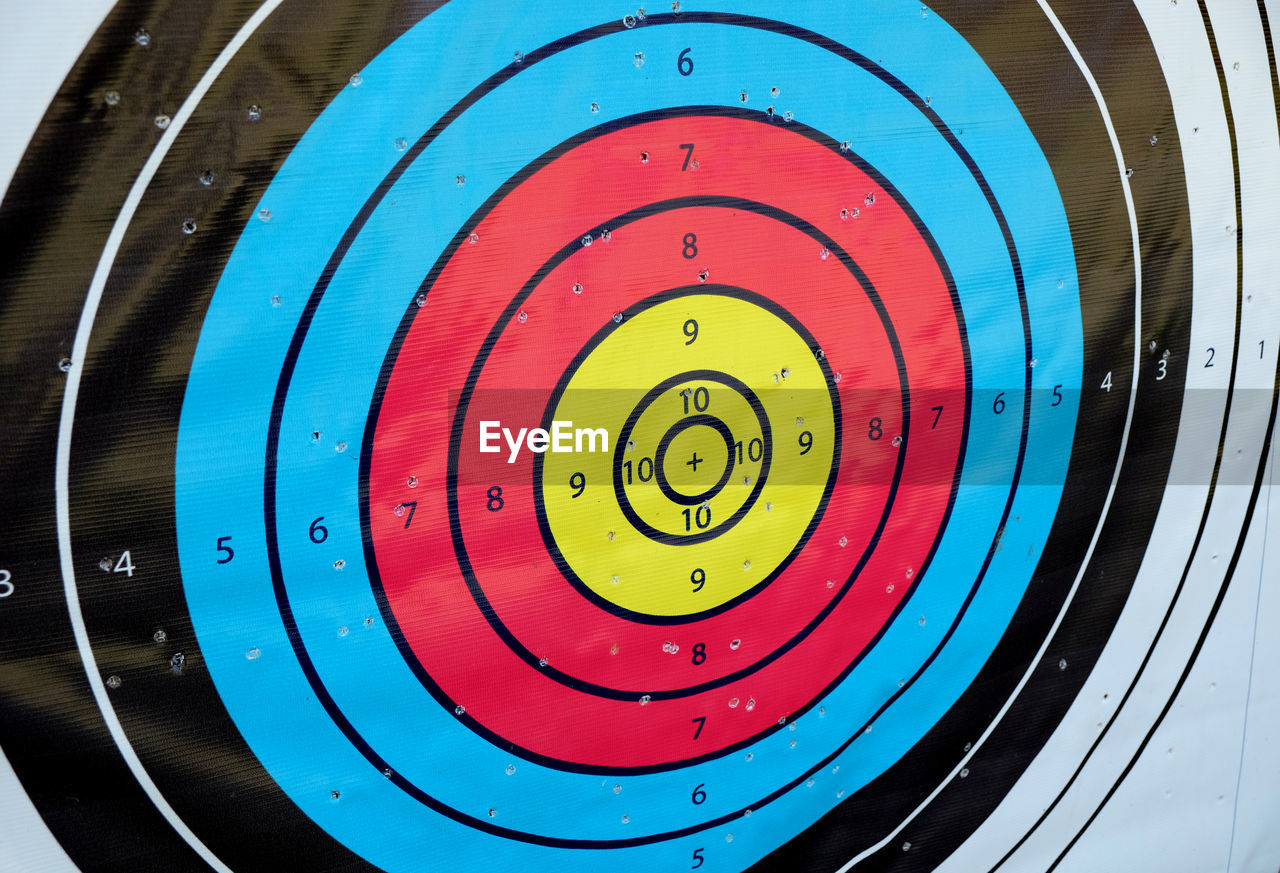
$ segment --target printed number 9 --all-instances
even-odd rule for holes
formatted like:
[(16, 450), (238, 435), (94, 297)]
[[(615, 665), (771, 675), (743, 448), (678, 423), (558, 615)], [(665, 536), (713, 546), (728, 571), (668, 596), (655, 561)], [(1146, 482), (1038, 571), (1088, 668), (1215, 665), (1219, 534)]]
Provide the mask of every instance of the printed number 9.
[(684, 322), (683, 329), (683, 334), (689, 338), (685, 343), (686, 346), (692, 345), (698, 336), (699, 328), (697, 321), (691, 318)]
[(701, 568), (696, 568), (691, 574), (690, 578), (695, 587), (691, 590), (696, 593), (704, 587), (706, 579), (705, 571)]
[(584, 474), (580, 472), (576, 472), (571, 475), (569, 481), (570, 487), (577, 490), (570, 497), (577, 498), (585, 491), (586, 479)]
[(813, 443), (812, 432), (805, 430), (799, 436), (798, 441), (801, 448), (800, 455), (805, 455), (811, 450)]

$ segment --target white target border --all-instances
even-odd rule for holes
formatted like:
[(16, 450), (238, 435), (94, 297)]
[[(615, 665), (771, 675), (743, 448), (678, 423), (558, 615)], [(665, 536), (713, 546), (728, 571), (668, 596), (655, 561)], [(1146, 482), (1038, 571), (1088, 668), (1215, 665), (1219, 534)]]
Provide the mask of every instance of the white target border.
[[(1161, 542), (1161, 548), (1149, 549), (1135, 584), (1130, 604), (1113, 633), (1094, 674), (1076, 699), (1062, 726), (992, 817), (941, 869), (977, 869), (976, 865), (961, 863), (977, 844), (991, 839), (984, 829), (1006, 821), (1006, 816), (1039, 807), (1033, 793), (1037, 786), (1050, 800), (1061, 780), (1052, 779), (1056, 760), (1073, 748), (1080, 752), (1080, 729), (1112, 714), (1108, 708), (1100, 703), (1099, 683), (1116, 686), (1115, 678), (1134, 674), (1142, 653), (1135, 648), (1127, 634), (1147, 630), (1147, 636), (1139, 634), (1134, 638), (1144, 640), (1151, 635), (1151, 618), (1145, 606), (1166, 604), (1172, 583), (1167, 570), (1180, 564), (1169, 559), (1178, 545), (1184, 560), (1189, 550), (1176, 536), (1183, 531), (1176, 518), (1189, 497), (1200, 495), (1195, 505), (1202, 506), (1207, 496), (1207, 487), (1190, 486), (1192, 492), (1164, 504), (1152, 535), (1152, 543)], [(67, 464), (70, 432), (80, 374), (80, 363), (88, 346), (89, 333), (115, 253), (137, 205), (164, 156), (202, 95), (240, 46), (282, 0), (271, 0), (263, 4), (205, 75), (174, 118), (174, 122), (162, 138), (133, 187), (115, 226), (90, 288), (72, 356), (73, 366), (69, 377), (58, 457), (58, 523), (64, 571), (64, 578), (75, 623), (77, 638), (96, 699), (129, 766), (160, 809), (181, 834), (186, 827), (168, 807), (138, 760), (113, 713), (100, 679), (95, 670), (93, 658), (75, 600), (75, 578), (70, 559), (69, 516), (67, 509)], [(1225, 125), (1214, 133), (1216, 123), (1226, 124), (1219, 115), (1201, 126), (1197, 138), (1183, 136), (1183, 158), (1188, 169), (1188, 183), (1192, 190), (1191, 209), (1194, 226), (1194, 298), (1197, 311), (1208, 311), (1221, 302), (1208, 279), (1215, 271), (1209, 267), (1210, 260), (1228, 259), (1234, 275), (1234, 243), (1226, 246), (1226, 255), (1216, 254), (1223, 238), (1209, 232), (1219, 224), (1216, 217), (1202, 221), (1197, 214), (1211, 210), (1210, 204), (1221, 199), (1224, 191), (1230, 192), (1234, 184), (1230, 177), (1223, 181), (1221, 172), (1229, 159), (1229, 147), (1224, 147), (1227, 159), (1223, 159)], [(1194, 95), (1210, 88), (1216, 92), (1216, 82), (1200, 68), (1209, 60), (1204, 54), (1190, 59), (1177, 54), (1173, 47), (1178, 47), (1185, 21), (1170, 25), (1169, 6), (1164, 0), (1137, 0), (1136, 4), (1146, 20), (1161, 57), (1166, 63), (1165, 71), (1180, 129), (1184, 124), (1185, 106)], [(1257, 56), (1260, 45), (1256, 38), (1260, 33), (1236, 32), (1230, 26), (1228, 3), (1217, 0), (1209, 4), (1224, 57), (1232, 56), (1227, 46), (1239, 46), (1241, 57)], [(1222, 490), (1214, 496), (1210, 522), (1211, 529), (1220, 529), (1234, 538), (1247, 508), (1247, 495)], [(1202, 465), (1211, 448), (1199, 442), (1193, 422), (1185, 411), (1179, 432), (1174, 465), (1175, 470), (1188, 469), (1181, 464), (1189, 460)], [(1261, 441), (1257, 420), (1243, 421), (1233, 414), (1228, 434), (1228, 445), (1240, 447), (1246, 458), (1251, 449), (1256, 457)], [(1242, 186), (1246, 192), (1243, 204), (1248, 226), (1269, 228), (1267, 233), (1275, 233), (1275, 216), (1268, 222), (1265, 206), (1260, 202), (1251, 202), (1249, 192), (1273, 189), (1260, 182), (1256, 187), (1252, 183)], [(1108, 755), (1111, 746), (1103, 746), (1084, 775), (1091, 778), (1095, 771), (1101, 775), (1098, 784), (1104, 791), (1114, 774)], [(1220, 563), (1216, 566), (1194, 566), (1195, 590), (1220, 580), (1225, 568)], [(1253, 325), (1276, 323), (1274, 295), (1259, 295), (1258, 317), (1253, 318)], [(1204, 319), (1197, 319), (1192, 325), (1192, 350), (1203, 347), (1205, 337), (1226, 336), (1208, 328)], [(1260, 258), (1274, 259), (1278, 256), (1262, 249), (1254, 249), (1246, 260), (1246, 286), (1262, 287), (1249, 278)], [(1165, 676), (1151, 670), (1143, 682), (1151, 682), (1153, 697), (1157, 696), (1157, 683), (1167, 694), (1177, 671)], [(86, 6), (102, 7), (97, 15), (86, 18), (81, 10), (67, 19), (99, 21), (110, 4), (90, 1), (69, 4), (82, 10)], [(1171, 663), (1177, 662), (1177, 651), (1185, 652), (1190, 643), (1170, 631)], [(44, 56), (41, 60), (54, 83), (53, 91), (65, 69)], [(76, 52), (86, 41), (82, 35), (67, 36), (67, 31), (59, 29), (63, 40), (74, 43)], [(10, 790), (7, 780), (0, 775), (0, 794), (22, 793), (15, 780)], [(1272, 527), (1280, 527), (1278, 512), (1262, 521), (1264, 535)], [(1207, 603), (1200, 603), (1197, 611), (1187, 605), (1188, 621), (1203, 617)], [(1256, 99), (1232, 91), (1232, 101), (1241, 98), (1240, 107), (1251, 105)], [(1175, 14), (1197, 16), (1195, 5), (1184, 3)], [(1189, 367), (1187, 388), (1204, 387), (1192, 378), (1202, 374)], [(1242, 154), (1242, 173), (1251, 179), (1264, 177), (1257, 169), (1246, 170)], [(1145, 722), (1149, 723), (1159, 706), (1148, 704)], [(40, 15), (56, 19), (64, 16), (46, 7)], [(1116, 756), (1126, 755), (1120, 747), (1119, 724), (1116, 733)], [(1256, 113), (1274, 123), (1274, 107), (1269, 106), (1268, 113)], [(42, 869), (51, 869), (52, 858), (41, 857)], [(38, 832), (49, 836), (38, 816), (29, 821), (39, 823)], [(1244, 68), (1256, 76), (1258, 68), (1251, 62)], [(1250, 346), (1242, 334), (1240, 348), (1247, 350)], [(1050, 831), (1058, 825), (1052, 819), (1043, 830)], [(1259, 556), (1261, 572), (1267, 567), (1264, 556)], [(1013, 859), (1020, 868), (1024, 859), (1020, 854)], [(229, 869), (213, 858), (215, 869)], [(1143, 717), (1134, 709), (1134, 719), (1142, 724)], [(1143, 731), (1135, 731), (1125, 737), (1136, 739)], [(1073, 765), (1079, 755), (1063, 757)], [(1266, 103), (1271, 104), (1269, 83), (1266, 89)], [(1086, 778), (1077, 783), (1079, 790), (1084, 791)], [(1237, 111), (1237, 126), (1245, 112)], [(1232, 347), (1232, 339), (1218, 348)], [(1054, 786), (1053, 791), (1044, 791), (1044, 785)], [(199, 851), (201, 847), (197, 839), (192, 845)], [(33, 835), (29, 839), (39, 843), (40, 837)], [(1138, 369), (1134, 367), (1134, 379), (1138, 379)], [(1193, 126), (1196, 118), (1185, 122)], [(1215, 134), (1220, 140), (1213, 146)], [(1206, 195), (1202, 201), (1196, 194)], [(1266, 339), (1276, 337), (1274, 331)], [(1260, 268), (1256, 275), (1265, 275)], [(1262, 62), (1268, 64), (1264, 54)]]
[[(6, 134), (0, 137), (0, 197), (7, 190), (20, 161), (48, 106), (52, 103), (64, 79), (113, 6), (115, 0), (49, 0), (36, 10), (17, 4), (0, 5), (0, 33), (6, 34), (5, 51), (0, 52), (0, 79), (12, 85), (0, 93), (0, 109), (6, 119)], [(41, 818), (5, 755), (0, 749), (0, 827), (7, 853), (5, 860), (21, 869), (38, 869), (53, 873), (77, 873), (78, 869)]]

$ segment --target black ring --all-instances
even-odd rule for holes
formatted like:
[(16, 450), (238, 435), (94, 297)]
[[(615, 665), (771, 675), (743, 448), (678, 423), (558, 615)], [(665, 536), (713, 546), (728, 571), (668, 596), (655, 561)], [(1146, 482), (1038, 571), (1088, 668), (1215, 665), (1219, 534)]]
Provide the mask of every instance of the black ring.
[[(614, 487), (620, 508), (628, 521), (638, 532), (653, 540), (666, 545), (692, 545), (708, 541), (725, 533), (738, 523), (754, 505), (767, 478), (771, 459), (771, 427), (759, 398), (745, 383), (725, 373), (711, 370), (691, 370), (671, 376), (649, 390), (632, 411), (623, 427), (615, 444), (613, 468)], [(641, 518), (631, 505), (622, 484), (623, 455), (631, 432), (641, 415), (656, 398), (678, 383), (692, 380), (715, 381), (734, 389), (744, 396), (756, 414), (765, 447), (760, 473), (747, 499), (730, 518), (718, 525), (705, 531), (685, 534), (672, 534), (653, 527)], [(693, 500), (671, 491), (682, 505), (692, 505), (708, 498), (699, 497)], [(727, 481), (732, 468), (730, 463), (721, 481), (713, 490), (718, 491)], [(732, 434), (728, 432), (729, 448), (732, 455)], [(833, 470), (838, 464), (838, 455), (833, 460)], [(712, 286), (713, 292), (721, 286)], [(838, 413), (838, 405), (833, 408)], [(728, 428), (721, 423), (727, 433)]]
[[(671, 501), (681, 505), (690, 506), (714, 499), (730, 479), (734, 466), (734, 441), (732, 432), (723, 420), (708, 414), (700, 413), (685, 418), (671, 427), (662, 437), (654, 454), (655, 473), (659, 489)], [(709, 427), (717, 431), (725, 442), (727, 453), (726, 463), (720, 479), (708, 489), (696, 495), (691, 496), (680, 493), (669, 482), (664, 471), (666, 455), (670, 445), (676, 436), (693, 427), (699, 426)]]

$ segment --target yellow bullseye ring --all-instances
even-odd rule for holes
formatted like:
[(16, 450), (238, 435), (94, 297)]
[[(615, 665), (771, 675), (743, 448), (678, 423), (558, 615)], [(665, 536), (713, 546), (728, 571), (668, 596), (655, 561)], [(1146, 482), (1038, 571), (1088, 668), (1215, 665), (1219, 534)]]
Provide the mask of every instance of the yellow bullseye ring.
[(693, 615), (721, 606), (763, 583), (794, 550), (821, 506), (831, 472), (836, 434), (835, 415), (828, 378), (809, 344), (787, 321), (763, 305), (708, 290), (661, 301), (634, 315), (599, 341), (569, 378), (550, 417), (578, 428), (604, 428), (609, 433), (609, 452), (547, 453), (542, 456), (541, 496), (546, 525), (566, 569), (602, 600), (635, 614), (666, 618)]

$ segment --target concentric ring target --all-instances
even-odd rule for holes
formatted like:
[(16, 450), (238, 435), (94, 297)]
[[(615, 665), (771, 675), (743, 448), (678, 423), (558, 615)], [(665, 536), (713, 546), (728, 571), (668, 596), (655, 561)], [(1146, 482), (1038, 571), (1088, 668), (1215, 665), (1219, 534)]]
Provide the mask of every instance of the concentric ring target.
[[(94, 95), (94, 133), (78, 156), (130, 147), (146, 129), (151, 158), (100, 183), (115, 192), (84, 219), (64, 215), (30, 259), (4, 267), (20, 307), (48, 292), (56, 247), (88, 232), (94, 257), (67, 262), (89, 301), (57, 299), (47, 322), (68, 337), (64, 373), (16, 404), (51, 441), (48, 494), (20, 496), (48, 512), (0, 556), (23, 626), (4, 633), (46, 656), (74, 651), (88, 669), (74, 705), (95, 713), (81, 761), (42, 773), (52, 742), (22, 719), (0, 720), (0, 742), (24, 785), (51, 783), (34, 802), (76, 863), (91, 869), (121, 850), (67, 824), (64, 798), (98, 776), (126, 785), (111, 819), (147, 846), (146, 866), (414, 871), (424, 862), (558, 869), (1000, 869), (1057, 840), (1058, 863), (1105, 808), (1114, 786), (1079, 823), (1065, 792), (1087, 789), (1119, 711), (1157, 730), (1165, 714), (1143, 710), (1150, 657), (1188, 610), (1207, 634), (1240, 554), (1204, 604), (1191, 575), (1221, 482), (1252, 486), (1234, 544), (1250, 526), (1270, 441), (1233, 453), (1248, 422), (1267, 435), (1275, 422), (1275, 355), (1244, 281), (1241, 205), (1226, 234), (1209, 239), (1187, 193), (1197, 153), (1151, 41), (1165, 38), (1152, 10), (1101, 4), (861, 4), (677, 3), (647, 12), (454, 0), (431, 10), (364, 4), (337, 64), (314, 50), (338, 15), (276, 0), (208, 27), (235, 37), (201, 44), (204, 78), (163, 80), (164, 111), (136, 108), (92, 61), (138, 25), (128, 6), (114, 12), (63, 92)], [(1235, 337), (1210, 330), (1188, 243), (1237, 268)], [(1065, 778), (1032, 778), (1063, 730), (1098, 721), (1097, 739)], [(1135, 620), (1126, 603), (1153, 604), (1166, 615), (1131, 664), (1106, 644)], [(1196, 536), (1169, 534), (1160, 496), (1205, 481)], [(178, 48), (175, 13), (149, 13), (135, 79)], [(1106, 64), (1089, 17), (1105, 13), (1128, 47), (1126, 68)], [(1136, 546), (1158, 536), (1177, 567), (1158, 574)], [(64, 586), (26, 600), (31, 573), (56, 566)], [(1183, 399), (1215, 378), (1223, 392), (1194, 412)], [(1128, 684), (1094, 695), (1098, 659)], [(13, 190), (48, 171), (37, 147)], [(194, 741), (211, 751), (199, 774), (181, 752)], [(25, 686), (16, 711), (38, 708), (47, 690)], [(1192, 419), (1222, 424), (1212, 437), (1185, 437)], [(0, 214), (16, 234), (24, 213), (7, 198)], [(32, 326), (0, 317), (0, 335)]]

